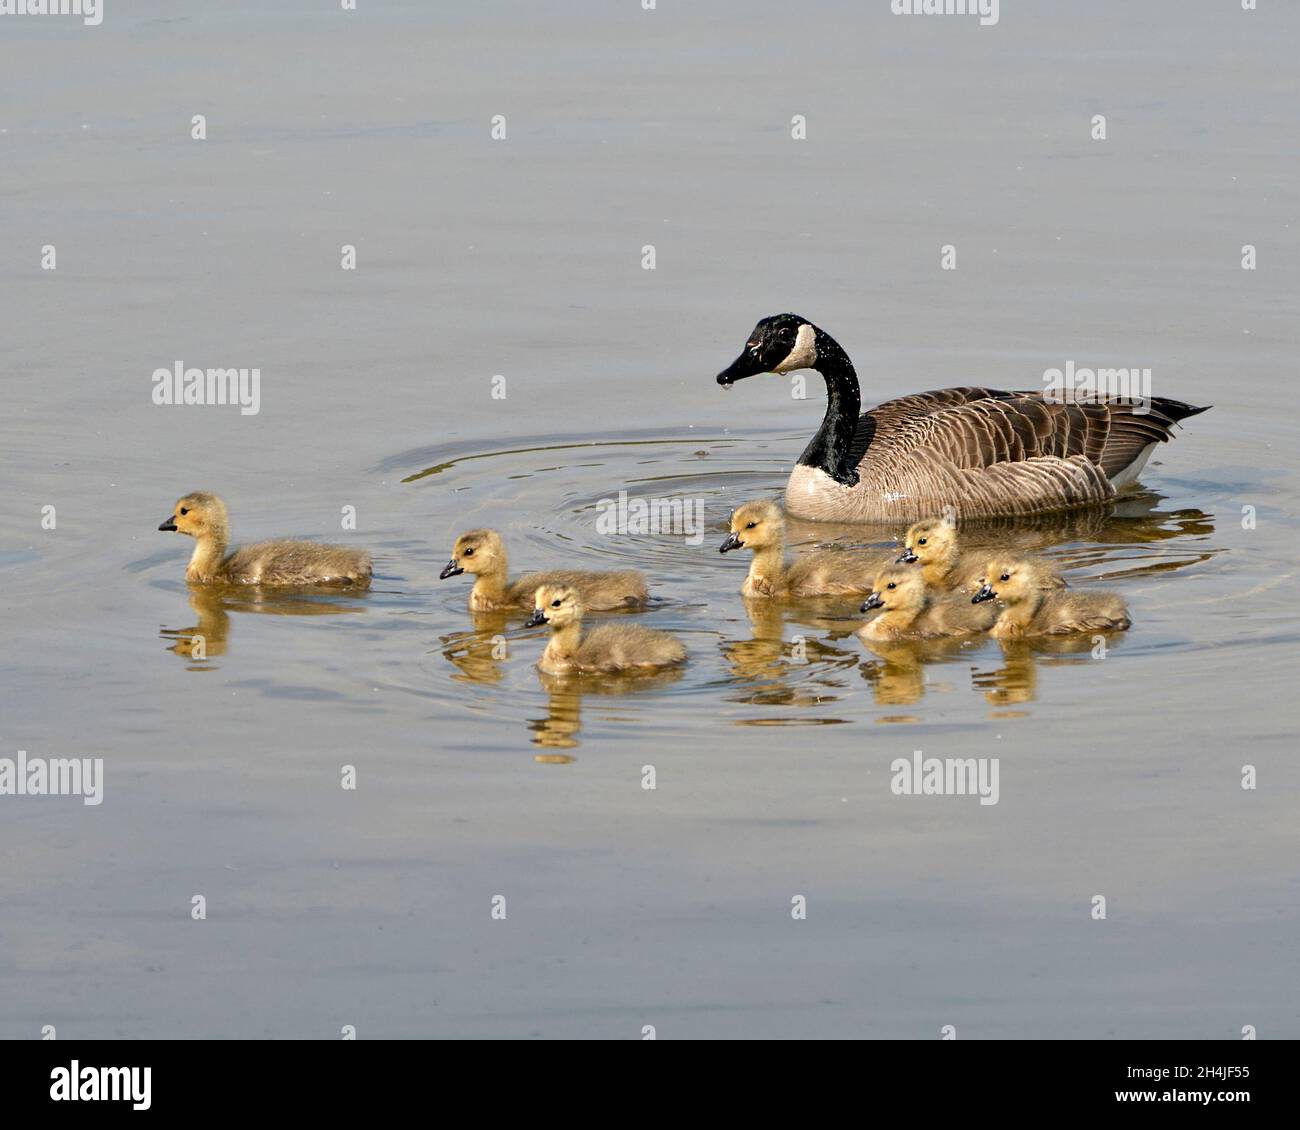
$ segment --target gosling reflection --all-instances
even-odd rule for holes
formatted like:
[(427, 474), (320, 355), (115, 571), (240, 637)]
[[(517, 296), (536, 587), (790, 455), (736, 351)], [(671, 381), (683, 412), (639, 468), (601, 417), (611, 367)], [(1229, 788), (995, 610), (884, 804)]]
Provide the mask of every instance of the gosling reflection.
[(672, 667), (652, 672), (576, 673), (554, 674), (539, 670), (537, 674), (542, 687), (548, 694), (547, 715), (527, 722), (534, 744), (550, 749), (572, 749), (580, 744), (583, 698), (588, 695), (609, 697), (640, 695), (653, 688), (661, 690), (681, 679), (685, 673), (681, 667)]
[(188, 602), (198, 619), (196, 624), (183, 628), (160, 628), (160, 638), (171, 643), (167, 649), (190, 663), (189, 670), (212, 670), (211, 660), (226, 655), (231, 627), (231, 612), (282, 615), (313, 616), (363, 612), (365, 607), (355, 604), (346, 604), (331, 598), (330, 590), (314, 586), (309, 592), (257, 586), (194, 585), (189, 587)]
[(860, 672), (871, 687), (877, 704), (887, 706), (914, 705), (924, 697), (928, 689), (936, 689), (927, 672), (928, 666), (951, 660), (971, 650), (981, 642), (957, 637), (878, 640), (860, 636), (864, 647), (875, 656), (861, 663)]
[(1122, 634), (1114, 632), (1089, 635), (1053, 636), (1000, 640), (1002, 664), (996, 668), (972, 671), (972, 683), (990, 705), (1002, 707), (1033, 702), (1037, 697), (1039, 660), (1050, 666), (1100, 661), (1123, 640)]
[(504, 662), (510, 658), (510, 650), (506, 635), (510, 612), (503, 610), (471, 612), (472, 630), (454, 632), (441, 637), (443, 656), (458, 668), (458, 672), (450, 677), (455, 681), (492, 685), (501, 682), (505, 672)]
[[(856, 622), (834, 613), (857, 605), (856, 597), (846, 606), (843, 602), (805, 601), (793, 606), (760, 598), (742, 598), (752, 631), (752, 638), (724, 641), (719, 649), (738, 688), (728, 700), (758, 706), (802, 706), (822, 704), (842, 698), (843, 684), (838, 672), (857, 663), (854, 653), (836, 645), (835, 636), (847, 636)], [(785, 639), (787, 623), (796, 629), (789, 640)], [(814, 638), (812, 632), (825, 633), (828, 638)]]

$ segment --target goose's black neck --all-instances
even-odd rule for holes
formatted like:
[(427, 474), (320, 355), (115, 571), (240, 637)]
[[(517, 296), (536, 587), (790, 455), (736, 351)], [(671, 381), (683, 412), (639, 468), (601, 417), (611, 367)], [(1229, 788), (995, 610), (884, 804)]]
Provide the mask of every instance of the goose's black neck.
[(816, 361), (814, 367), (824, 378), (827, 390), (827, 408), (821, 426), (798, 460), (801, 464), (818, 468), (844, 485), (855, 485), (859, 478), (850, 453), (858, 423), (861, 404), (860, 389), (854, 368), (847, 355), (835, 340), (818, 328), (816, 332)]

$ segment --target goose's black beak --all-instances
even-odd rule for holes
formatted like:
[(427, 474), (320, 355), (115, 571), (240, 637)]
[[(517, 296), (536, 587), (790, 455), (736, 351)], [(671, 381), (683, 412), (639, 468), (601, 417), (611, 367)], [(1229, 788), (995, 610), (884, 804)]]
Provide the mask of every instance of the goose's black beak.
[(904, 552), (896, 559), (896, 563), (915, 563), (918, 559), (910, 546), (905, 548)]
[(996, 598), (997, 594), (989, 584), (985, 583), (980, 588), (971, 598), (972, 603), (979, 603)]
[(176, 532), (177, 528), (175, 521), (175, 515), (173, 514), (159, 524), (158, 529), (160, 531)]
[(734, 532), (729, 534), (719, 548), (719, 552), (724, 554), (732, 550), (742, 548), (744, 544)]
[(543, 610), (535, 607), (530, 616), (523, 626), (526, 628), (530, 628), (542, 625), (548, 622)]
[(860, 608), (860, 612), (865, 613), (884, 606), (884, 601), (878, 592), (872, 592), (863, 603)]
[(453, 576), (460, 575), (464, 571), (454, 559), (449, 561), (439, 574), (439, 579), (446, 579)]
[(742, 379), (768, 371), (767, 367), (759, 360), (755, 353), (747, 349), (726, 369), (718, 374), (716, 379), (719, 385), (727, 387)]

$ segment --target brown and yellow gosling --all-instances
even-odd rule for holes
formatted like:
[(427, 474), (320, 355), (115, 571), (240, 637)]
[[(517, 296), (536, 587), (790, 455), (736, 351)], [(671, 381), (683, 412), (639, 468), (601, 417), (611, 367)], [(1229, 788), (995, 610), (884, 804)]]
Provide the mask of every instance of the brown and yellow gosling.
[(729, 536), (719, 547), (721, 554), (742, 548), (752, 549), (754, 555), (741, 590), (743, 596), (781, 598), (865, 594), (871, 591), (873, 577), (878, 569), (893, 558), (893, 553), (847, 550), (816, 550), (798, 557), (788, 567), (785, 562), (785, 521), (780, 507), (770, 500), (756, 500), (741, 505), (731, 515)]
[(342, 546), (290, 540), (263, 541), (226, 553), (230, 538), (228, 510), (218, 495), (195, 491), (179, 499), (172, 514), (157, 529), (181, 533), (195, 538), (197, 542), (186, 571), (186, 581), (198, 583), (221, 583), (259, 585), (334, 585), (369, 586), (372, 576), (371, 556), (365, 551)]
[(1041, 573), (1043, 566), (1037, 561), (1006, 557), (989, 560), (982, 575), (981, 587), (971, 600), (976, 604), (997, 599), (1003, 607), (991, 631), (992, 636), (1003, 639), (1082, 632), (1125, 630), (1132, 625), (1127, 607), (1118, 595), (1107, 592), (1078, 592), (1044, 591)]
[(669, 634), (636, 625), (606, 624), (594, 629), (584, 637), (581, 624), (584, 609), (579, 591), (572, 585), (549, 583), (538, 586), (534, 599), (534, 610), (525, 627), (549, 624), (551, 637), (537, 665), (546, 674), (597, 672), (650, 671), (679, 664), (685, 660), (686, 652), (682, 644)]
[[(986, 563), (985, 556), (974, 557), (961, 553), (956, 523), (951, 516), (922, 520), (911, 526), (906, 534), (904, 551), (897, 559), (898, 563), (919, 564), (927, 584), (932, 590), (964, 593), (971, 596), (979, 587)], [(1041, 584), (1048, 589), (1063, 588), (1067, 585), (1056, 569), (1044, 563), (1036, 574)]]
[(533, 607), (534, 592), (543, 584), (567, 585), (577, 590), (586, 609), (596, 611), (644, 607), (648, 597), (645, 576), (636, 571), (601, 572), (593, 571), (559, 570), (525, 574), (512, 581), (508, 580), (508, 561), (503, 541), (498, 532), (491, 529), (475, 529), (462, 534), (455, 542), (450, 560), (440, 573), (441, 580), (467, 572), (475, 576), (475, 583), (470, 593), (469, 604), (472, 611)]
[(996, 612), (961, 595), (932, 593), (926, 583), (922, 571), (907, 565), (894, 564), (881, 571), (875, 579), (875, 587), (861, 607), (862, 613), (878, 609), (879, 614), (859, 630), (859, 636), (866, 641), (886, 641), (912, 639), (929, 639), (972, 635), (988, 630), (995, 622)]

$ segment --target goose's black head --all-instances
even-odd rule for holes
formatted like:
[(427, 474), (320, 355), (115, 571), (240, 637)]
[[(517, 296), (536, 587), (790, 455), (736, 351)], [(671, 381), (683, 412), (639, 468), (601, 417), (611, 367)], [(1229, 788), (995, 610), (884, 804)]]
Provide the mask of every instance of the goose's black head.
[(737, 381), (761, 373), (783, 373), (798, 369), (815, 367), (817, 360), (817, 340), (820, 333), (812, 323), (796, 314), (784, 313), (763, 318), (754, 327), (740, 356), (725, 370), (717, 375), (718, 384), (728, 387)]

